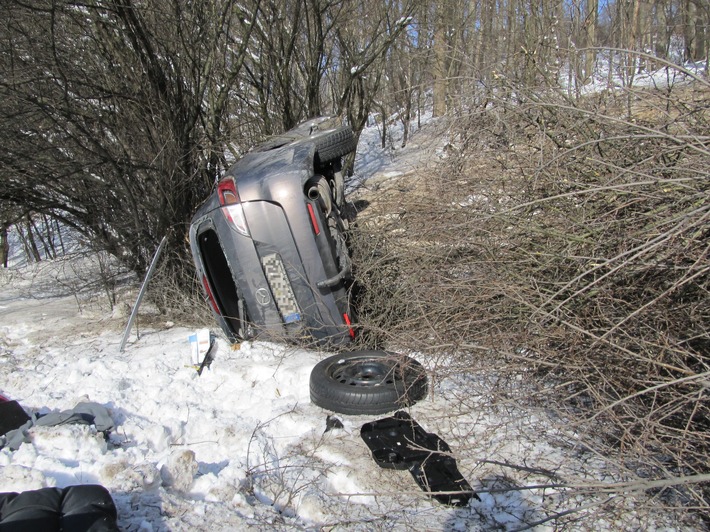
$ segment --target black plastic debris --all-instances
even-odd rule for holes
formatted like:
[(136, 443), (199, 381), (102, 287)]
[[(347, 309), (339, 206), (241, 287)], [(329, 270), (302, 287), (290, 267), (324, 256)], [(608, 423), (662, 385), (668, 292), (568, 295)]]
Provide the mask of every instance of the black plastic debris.
[(327, 415), (326, 420), (326, 428), (324, 432), (328, 432), (335, 429), (343, 429), (344, 426), (341, 420), (335, 416)]
[(18, 403), (19, 402), (13, 400), (11, 401), (0, 401), (0, 436), (4, 436), (5, 434), (22, 426), (28, 421), (30, 420), (30, 417)]
[(390, 469), (409, 470), (417, 483), (423, 490), (441, 503), (454, 506), (466, 506), (472, 497), (480, 500), (466, 480), (459, 471), (448, 444), (437, 435), (426, 431), (404, 411), (398, 411), (393, 416), (365, 424), (361, 429), (361, 436), (370, 449), (374, 459), (380, 467)]
[(215, 348), (216, 344), (216, 335), (210, 332), (210, 345), (197, 371), (199, 377), (202, 373), (205, 367), (209, 367), (214, 359)]

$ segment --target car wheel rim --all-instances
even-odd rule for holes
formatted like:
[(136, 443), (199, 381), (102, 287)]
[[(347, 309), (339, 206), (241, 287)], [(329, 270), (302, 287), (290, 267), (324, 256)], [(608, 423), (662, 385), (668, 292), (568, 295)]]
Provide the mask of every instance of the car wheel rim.
[(333, 366), (330, 371), (330, 375), (333, 380), (342, 384), (359, 387), (370, 387), (382, 385), (393, 385), (397, 379), (397, 374), (396, 369), (393, 365), (374, 360), (347, 360)]

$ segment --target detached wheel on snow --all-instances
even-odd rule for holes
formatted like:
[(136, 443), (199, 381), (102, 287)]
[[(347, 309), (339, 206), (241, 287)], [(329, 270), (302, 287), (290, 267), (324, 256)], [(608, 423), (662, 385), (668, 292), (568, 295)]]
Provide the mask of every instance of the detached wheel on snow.
[(365, 350), (346, 352), (324, 359), (315, 366), (310, 376), (310, 389), (311, 401), (318, 406), (338, 413), (355, 415), (360, 414), (381, 414), (411, 405), (425, 396), (427, 389), (427, 378), (423, 367), (415, 360), (409, 357), (388, 352)]

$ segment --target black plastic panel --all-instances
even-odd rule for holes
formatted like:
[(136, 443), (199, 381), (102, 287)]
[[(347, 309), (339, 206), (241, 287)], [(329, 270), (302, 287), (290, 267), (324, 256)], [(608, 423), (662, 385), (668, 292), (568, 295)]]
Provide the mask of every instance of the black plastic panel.
[(418, 485), (435, 499), (444, 504), (456, 506), (466, 506), (472, 497), (478, 498), (469, 484), (459, 471), (448, 444), (437, 435), (426, 431), (404, 411), (398, 411), (393, 416), (365, 424), (361, 429), (361, 436), (370, 449), (374, 459), (380, 467), (391, 469), (409, 470)]

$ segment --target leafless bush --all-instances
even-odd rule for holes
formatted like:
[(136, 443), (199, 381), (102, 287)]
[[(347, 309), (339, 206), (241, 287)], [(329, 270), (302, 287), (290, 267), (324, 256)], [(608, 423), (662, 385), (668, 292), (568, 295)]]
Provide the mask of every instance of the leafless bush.
[(195, 268), (191, 261), (189, 253), (184, 250), (173, 250), (165, 248), (147, 288), (148, 300), (154, 304), (163, 321), (167, 318), (174, 322), (189, 325), (201, 325), (210, 327), (215, 324), (208, 304), (201, 289), (201, 282), (195, 278)]
[(662, 501), (707, 510), (710, 498), (706, 477), (710, 437), (708, 389), (710, 378), (710, 175), (710, 137), (709, 84), (697, 79), (692, 84), (636, 89), (572, 100), (554, 89), (533, 94), (520, 87), (502, 87), (500, 94), (513, 94), (455, 119), (448, 157), (433, 173), (399, 181), (369, 200), (353, 237), (360, 286), (360, 319), (367, 343), (393, 345), (454, 361), (458, 372), (483, 360), (500, 370), (533, 375), (542, 382), (538, 398), (558, 405), (574, 424), (592, 431), (636, 478), (661, 479), (690, 478), (683, 488), (672, 490), (673, 480), (657, 489)]

